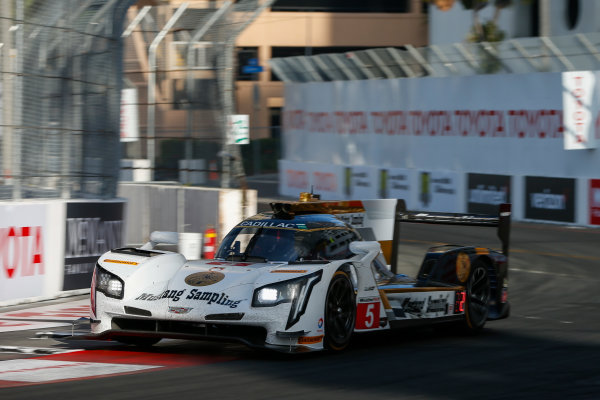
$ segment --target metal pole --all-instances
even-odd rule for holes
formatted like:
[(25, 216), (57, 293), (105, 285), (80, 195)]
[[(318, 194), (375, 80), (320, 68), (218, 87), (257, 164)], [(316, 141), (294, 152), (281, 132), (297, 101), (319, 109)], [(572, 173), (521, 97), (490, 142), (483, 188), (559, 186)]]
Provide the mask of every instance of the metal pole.
[(122, 38), (126, 38), (130, 36), (133, 31), (137, 26), (143, 19), (153, 6), (144, 6), (132, 21), (126, 29), (122, 34)]
[[(188, 100), (187, 105), (187, 123), (185, 147), (186, 173), (186, 184), (190, 184), (191, 174), (192, 145), (191, 136), (193, 119), (192, 112), (193, 82), (194, 52), (194, 43), (197, 43), (208, 31), (228, 10), (232, 3), (231, 1), (226, 1), (217, 11), (213, 13), (205, 24), (194, 32), (191, 39), (188, 44), (187, 48), (186, 63), (187, 69), (186, 78), (187, 96)], [(214, 42), (213, 46), (217, 45)]]
[(158, 46), (172, 27), (181, 16), (188, 6), (187, 1), (180, 6), (155, 38), (149, 48), (149, 64), (148, 93), (147, 129), (147, 156), (150, 162), (150, 180), (154, 180), (155, 156), (155, 113), (156, 101), (155, 96), (156, 74), (156, 51)]
[[(241, 186), (245, 186), (245, 175), (239, 145), (227, 145), (228, 117), (233, 114), (234, 104), (233, 77), (233, 56), (235, 41), (241, 32), (260, 15), (264, 9), (270, 6), (274, 0), (266, 0), (255, 10), (251, 17), (244, 21), (238, 29), (232, 34), (228, 38), (224, 47), (225, 67), (223, 78), (223, 112), (224, 116), (222, 124), (223, 140), (223, 153), (232, 155), (223, 159), (222, 187), (228, 188), (231, 184), (231, 172), (228, 158), (231, 158), (234, 173), (239, 177)], [(243, 201), (245, 208), (245, 189), (243, 194), (244, 198)]]
[(23, 173), (22, 168), (22, 142), (23, 138), (22, 119), (22, 94), (23, 86), (22, 82), (23, 54), (23, 32), (24, 28), (23, 24), (24, 14), (23, 0), (16, 0), (16, 31), (16, 58), (14, 62), (14, 70), (15, 74), (14, 87), (14, 93), (13, 97), (15, 105), (13, 109), (13, 122), (15, 129), (13, 139), (13, 150), (14, 154), (13, 165), (13, 173), (17, 178), (13, 187), (13, 200), (20, 200), (22, 196)]

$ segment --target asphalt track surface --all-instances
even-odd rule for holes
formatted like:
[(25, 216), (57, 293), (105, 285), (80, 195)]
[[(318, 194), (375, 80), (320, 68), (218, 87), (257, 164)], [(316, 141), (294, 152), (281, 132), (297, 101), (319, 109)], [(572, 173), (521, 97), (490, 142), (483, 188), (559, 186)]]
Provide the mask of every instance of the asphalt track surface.
[[(251, 350), (237, 344), (177, 341), (163, 341), (148, 350), (106, 342), (62, 342), (55, 339), (32, 339), (38, 330), (0, 333), (0, 346), (30, 346), (55, 349), (83, 349), (70, 355), (43, 356), (32, 354), (0, 353), (0, 372), (4, 362), (56, 357), (66, 359), (156, 364), (163, 367), (127, 373), (116, 372), (113, 376), (0, 388), (0, 399), (202, 399), (370, 399), (600, 399), (600, 230), (534, 224), (514, 223), (512, 229), (509, 297), (512, 307), (511, 316), (505, 320), (489, 322), (481, 333), (473, 336), (432, 329), (417, 329), (356, 336), (348, 349), (340, 354), (318, 353), (291, 356)], [(420, 228), (404, 229), (403, 250), (410, 256), (418, 253), (416, 247), (435, 244), (432, 233)], [(457, 233), (453, 227), (442, 227), (439, 240), (453, 242), (483, 242), (489, 240), (470, 228)]]

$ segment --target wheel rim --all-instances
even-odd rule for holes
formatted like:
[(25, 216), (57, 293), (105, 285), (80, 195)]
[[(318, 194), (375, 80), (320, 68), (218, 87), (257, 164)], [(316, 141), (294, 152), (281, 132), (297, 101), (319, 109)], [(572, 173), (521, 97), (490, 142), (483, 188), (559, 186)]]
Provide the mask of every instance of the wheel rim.
[(344, 345), (347, 341), (352, 333), (354, 320), (353, 313), (354, 303), (352, 294), (353, 290), (348, 279), (336, 279), (331, 285), (327, 299), (326, 317), (327, 325), (327, 333), (334, 345)]
[(470, 280), (468, 289), (469, 297), (469, 318), (472, 324), (476, 327), (481, 325), (486, 321), (489, 310), (489, 301), (490, 291), (488, 274), (485, 267), (479, 266), (474, 270)]

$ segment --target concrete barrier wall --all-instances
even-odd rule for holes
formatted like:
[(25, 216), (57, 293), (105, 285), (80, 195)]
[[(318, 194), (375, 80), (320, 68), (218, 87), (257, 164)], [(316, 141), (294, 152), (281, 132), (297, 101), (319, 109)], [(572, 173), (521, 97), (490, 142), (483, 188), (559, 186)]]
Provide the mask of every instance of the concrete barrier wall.
[(146, 242), (152, 230), (166, 230), (178, 232), (203, 232), (209, 224), (214, 226), (220, 238), (245, 217), (256, 213), (257, 196), (254, 190), (247, 191), (247, 205), (242, 209), (242, 191), (233, 189), (219, 189), (147, 184), (120, 184), (119, 191), (122, 198), (108, 201), (96, 200), (65, 200), (0, 202), (0, 305), (7, 305), (30, 301), (57, 297), (65, 294), (89, 290), (93, 269), (98, 257), (109, 249), (131, 244), (140, 244)]
[(94, 265), (98, 257), (111, 247), (123, 246), (123, 219), (125, 204), (123, 200), (116, 199), (111, 201), (79, 200), (66, 201), (62, 200), (10, 202), (0, 202), (0, 304), (16, 301), (20, 299), (53, 297), (65, 291), (89, 288)]
[(118, 195), (128, 200), (128, 209), (126, 219), (126, 231), (125, 240), (127, 244), (139, 244), (147, 242), (151, 232), (158, 230), (180, 232), (204, 232), (210, 225), (216, 229), (219, 241), (233, 226), (246, 217), (256, 214), (257, 208), (257, 192), (253, 190), (246, 190), (247, 203), (244, 211), (242, 202), (243, 192), (237, 189), (227, 189), (196, 187), (177, 185), (130, 183), (119, 183)]

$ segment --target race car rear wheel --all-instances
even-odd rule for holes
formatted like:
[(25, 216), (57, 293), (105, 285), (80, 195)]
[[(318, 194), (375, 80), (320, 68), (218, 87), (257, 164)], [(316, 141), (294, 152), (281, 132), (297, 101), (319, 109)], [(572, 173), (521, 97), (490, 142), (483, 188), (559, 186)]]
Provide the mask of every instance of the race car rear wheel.
[(485, 324), (489, 313), (490, 283), (488, 269), (485, 263), (481, 261), (475, 261), (472, 268), (466, 287), (466, 291), (465, 318), (468, 328), (473, 331), (480, 330)]
[(347, 273), (343, 271), (337, 271), (334, 275), (330, 283), (327, 293), (325, 305), (325, 333), (324, 344), (327, 349), (338, 351), (342, 350), (348, 346), (354, 328), (356, 311), (355, 294), (353, 285)]

